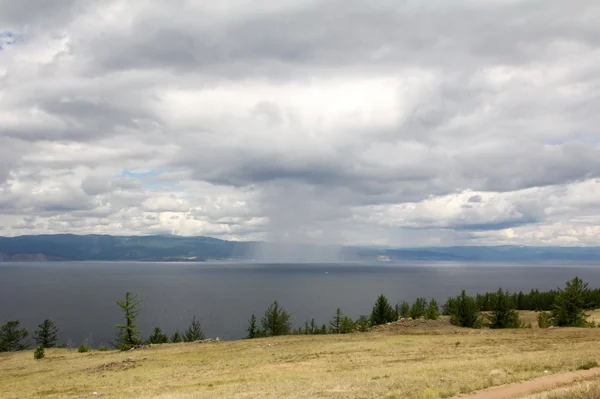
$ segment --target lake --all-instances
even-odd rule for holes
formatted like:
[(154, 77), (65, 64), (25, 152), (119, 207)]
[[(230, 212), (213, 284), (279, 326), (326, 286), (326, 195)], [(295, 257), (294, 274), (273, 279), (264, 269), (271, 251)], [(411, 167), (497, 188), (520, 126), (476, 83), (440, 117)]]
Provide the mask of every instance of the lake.
[(176, 329), (184, 331), (194, 315), (201, 320), (206, 336), (229, 340), (244, 337), (250, 315), (256, 313), (258, 320), (272, 301), (277, 299), (290, 314), (295, 325), (303, 326), (305, 320), (315, 317), (318, 324), (327, 323), (338, 307), (352, 318), (369, 314), (376, 297), (384, 293), (393, 304), (401, 300), (413, 301), (417, 296), (434, 297), (442, 304), (450, 296), (457, 295), (464, 287), (470, 294), (496, 290), (500, 287), (513, 291), (528, 291), (532, 288), (543, 290), (564, 286), (564, 282), (578, 275), (594, 287), (600, 287), (600, 263), (561, 263), (525, 264), (429, 262), (358, 264), (253, 264), (230, 262), (180, 263), (108, 262), (24, 263), (0, 263), (0, 324), (17, 318), (32, 333), (44, 318), (50, 318), (58, 325), (61, 342), (76, 345), (83, 343), (96, 347), (102, 343), (108, 345), (115, 335), (114, 325), (122, 321), (122, 313), (115, 301), (123, 298), (125, 291), (133, 291), (144, 301), (138, 321), (144, 336), (148, 336), (157, 324), (170, 336)]

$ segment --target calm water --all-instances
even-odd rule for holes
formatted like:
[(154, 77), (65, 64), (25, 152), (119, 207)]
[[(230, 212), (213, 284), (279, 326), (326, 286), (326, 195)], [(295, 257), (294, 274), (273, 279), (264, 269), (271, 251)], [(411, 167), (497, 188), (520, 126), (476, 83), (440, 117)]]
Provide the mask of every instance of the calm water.
[(434, 297), (441, 302), (465, 288), (471, 293), (489, 291), (502, 287), (511, 291), (555, 288), (576, 275), (589, 282), (591, 287), (600, 287), (600, 264), (488, 264), (435, 262), (392, 264), (265, 265), (234, 263), (195, 263), (74, 262), (70, 263), (0, 263), (0, 323), (17, 318), (32, 332), (43, 319), (50, 318), (59, 326), (61, 341), (77, 345), (84, 342), (90, 345), (108, 344), (114, 337), (114, 324), (121, 322), (121, 313), (115, 301), (122, 298), (125, 291), (133, 291), (144, 301), (139, 319), (139, 326), (146, 337), (157, 324), (170, 335), (177, 329), (183, 330), (195, 315), (202, 320), (205, 336), (236, 340), (244, 335), (250, 315), (254, 313), (259, 317), (273, 300), (277, 299), (291, 314), (295, 325), (303, 325), (305, 320), (314, 317), (319, 324), (326, 323), (338, 307), (352, 317), (370, 313), (371, 306), (379, 294), (384, 293), (393, 303), (403, 300), (411, 301), (418, 296)]

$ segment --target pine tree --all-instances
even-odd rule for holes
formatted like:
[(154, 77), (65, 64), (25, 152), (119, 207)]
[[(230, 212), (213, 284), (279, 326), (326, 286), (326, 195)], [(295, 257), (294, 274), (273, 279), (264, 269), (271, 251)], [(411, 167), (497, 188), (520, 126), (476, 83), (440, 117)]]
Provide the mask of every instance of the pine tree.
[(12, 321), (9, 321), (0, 327), (0, 352), (10, 352), (24, 350), (30, 346), (28, 342), (23, 343), (22, 340), (28, 336), (28, 332), (25, 328), (21, 327), (20, 323), (17, 319)]
[(425, 298), (417, 298), (411, 307), (410, 312), (410, 317), (413, 319), (418, 319), (424, 316), (427, 306), (427, 302)]
[(38, 345), (40, 345), (44, 348), (51, 348), (56, 346), (58, 339), (58, 330), (55, 324), (51, 320), (47, 319), (42, 322), (38, 327), (38, 331), (37, 329), (34, 334), (34, 339)]
[(450, 320), (452, 324), (463, 327), (468, 327), (472, 328), (476, 326), (479, 313), (476, 306), (475, 299), (466, 295), (466, 291), (462, 290), (461, 294), (455, 298), (453, 306), (448, 310), (452, 312)]
[(373, 307), (371, 315), (371, 321), (372, 325), (379, 325), (383, 324), (397, 320), (396, 315), (394, 310), (384, 295), (380, 295), (377, 299), (375, 304)]
[(262, 329), (267, 336), (274, 336), (290, 334), (291, 329), (290, 314), (286, 312), (283, 308), (281, 308), (278, 302), (274, 300), (274, 303), (269, 306), (261, 320)]
[(399, 318), (408, 318), (410, 315), (410, 305), (408, 302), (404, 301), (402, 301), (399, 306)]
[(363, 315), (361, 315), (357, 321), (356, 323), (356, 327), (358, 331), (363, 332), (367, 332), (370, 326), (370, 322), (368, 317)]
[(319, 334), (326, 335), (327, 333), (327, 326), (324, 324), (323, 324), (319, 332)]
[(34, 359), (38, 359), (37, 360), (41, 359), (45, 357), (45, 350), (43, 345), (38, 345), (38, 346), (34, 351)]
[(509, 293), (504, 291), (500, 288), (495, 295), (491, 307), (491, 312), (489, 316), (490, 324), (490, 328), (494, 329), (509, 328), (519, 328), (521, 324), (518, 313), (514, 308), (513, 300), (512, 302), (508, 294)]
[(435, 320), (439, 319), (439, 313), (437, 301), (435, 299), (431, 299), (427, 308), (424, 316), (426, 320)]
[(314, 318), (311, 319), (310, 328), (310, 333), (314, 335), (314, 334), (318, 334), (318, 326), (317, 326)]
[(137, 330), (136, 319), (139, 314), (138, 306), (143, 302), (137, 299), (137, 297), (130, 292), (125, 292), (125, 300), (120, 300), (116, 302), (124, 312), (125, 324), (118, 324), (115, 326), (118, 330), (115, 346), (121, 350), (127, 350), (141, 344), (142, 340), (140, 336), (140, 331)]
[(249, 326), (247, 330), (248, 334), (245, 338), (251, 339), (256, 338), (258, 333), (257, 328), (257, 320), (254, 314), (253, 313), (249, 322)]
[(189, 327), (185, 331), (183, 335), (183, 340), (186, 342), (193, 342), (203, 340), (205, 337), (199, 320), (196, 321), (195, 314), (191, 323)]
[(163, 344), (168, 343), (168, 336), (162, 332), (162, 331), (160, 327), (155, 327), (153, 331), (153, 333), (148, 339), (148, 343), (151, 344)]
[(344, 315), (341, 319), (340, 324), (338, 331), (341, 334), (346, 334), (354, 332), (356, 328), (356, 325), (354, 321), (348, 316)]
[(179, 331), (177, 330), (170, 338), (171, 343), (178, 343), (183, 342), (182, 336), (181, 335)]
[(337, 308), (335, 315), (333, 317), (329, 323), (329, 332), (333, 334), (339, 334), (343, 316), (343, 314), (340, 308)]
[(559, 289), (552, 311), (552, 316), (554, 324), (561, 327), (581, 327), (587, 325), (587, 315), (584, 310), (589, 306), (586, 302), (586, 298), (589, 293), (588, 284), (578, 277), (575, 278), (567, 282), (565, 289)]

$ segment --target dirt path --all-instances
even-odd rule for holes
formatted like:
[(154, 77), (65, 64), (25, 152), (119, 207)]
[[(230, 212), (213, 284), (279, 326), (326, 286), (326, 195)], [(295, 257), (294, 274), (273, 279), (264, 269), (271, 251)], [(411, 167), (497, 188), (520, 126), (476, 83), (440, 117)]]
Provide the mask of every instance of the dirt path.
[(595, 377), (600, 376), (600, 368), (594, 368), (594, 369), (578, 371), (541, 377), (533, 380), (525, 381), (501, 386), (493, 387), (472, 393), (456, 396), (451, 399), (501, 399), (516, 398), (541, 392), (541, 391), (550, 390), (557, 387), (557, 385), (566, 384), (583, 379), (589, 379)]

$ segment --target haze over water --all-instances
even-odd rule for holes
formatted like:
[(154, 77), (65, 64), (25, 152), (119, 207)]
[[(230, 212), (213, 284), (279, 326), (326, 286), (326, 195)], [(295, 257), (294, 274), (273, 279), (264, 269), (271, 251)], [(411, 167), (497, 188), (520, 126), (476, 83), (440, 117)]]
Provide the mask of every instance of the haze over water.
[(45, 317), (54, 320), (59, 328), (61, 341), (77, 345), (84, 342), (95, 347), (109, 343), (115, 336), (114, 324), (121, 322), (122, 314), (115, 301), (122, 298), (125, 291), (133, 291), (144, 301), (139, 318), (139, 326), (146, 338), (157, 324), (170, 336), (176, 329), (184, 331), (194, 315), (202, 320), (205, 335), (229, 340), (243, 338), (252, 312), (259, 318), (273, 300), (277, 300), (291, 313), (294, 326), (303, 326), (305, 320), (314, 317), (318, 324), (327, 323), (338, 307), (353, 318), (369, 313), (377, 295), (384, 294), (394, 303), (403, 300), (412, 301), (418, 296), (435, 297), (441, 304), (464, 288), (471, 294), (504, 288), (513, 291), (528, 291), (533, 288), (545, 290), (563, 286), (565, 281), (577, 275), (595, 287), (600, 286), (600, 263), (526, 263), (520, 264), (435, 262), (324, 264), (254, 264), (229, 262), (207, 263), (78, 262), (63, 263), (0, 263), (0, 323), (15, 319), (19, 320), (32, 332)]

